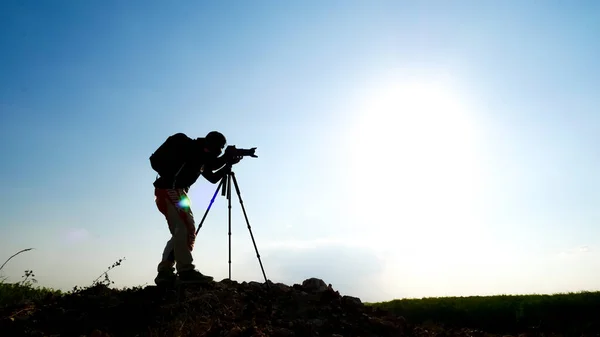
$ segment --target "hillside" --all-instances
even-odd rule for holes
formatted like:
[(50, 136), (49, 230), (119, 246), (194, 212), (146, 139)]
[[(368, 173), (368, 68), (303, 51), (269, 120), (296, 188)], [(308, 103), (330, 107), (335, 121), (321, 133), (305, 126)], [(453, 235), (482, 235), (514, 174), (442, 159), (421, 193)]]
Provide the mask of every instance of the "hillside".
[(344, 336), (399, 336), (406, 330), (406, 324), (402, 318), (388, 315), (383, 311), (364, 306), (357, 298), (342, 296), (320, 280), (312, 279), (291, 287), (281, 284), (270, 284), (269, 290), (265, 283), (250, 282), (239, 283), (227, 280), (212, 283), (206, 286), (191, 286), (178, 293), (161, 291), (155, 286), (134, 289), (114, 290), (100, 284), (68, 295), (55, 297), (50, 295), (36, 303), (29, 303), (6, 308), (1, 312), (0, 336), (105, 336), (99, 332), (115, 336), (312, 336), (331, 336), (337, 334)]
[(296, 285), (271, 284), (268, 290), (266, 283), (248, 282), (239, 283), (227, 280), (212, 283), (206, 286), (191, 286), (178, 293), (162, 292), (156, 287), (115, 290), (101, 284), (61, 296), (48, 295), (32, 303), (24, 303), (3, 308), (1, 312), (0, 335), (7, 336), (152, 336), (337, 336), (406, 336), (412, 328), (403, 318), (362, 304), (359, 299), (341, 295), (319, 279), (310, 279)]
[(291, 286), (281, 284), (250, 282), (239, 283), (225, 279), (205, 286), (190, 286), (177, 292), (164, 292), (153, 286), (116, 290), (99, 283), (90, 287), (59, 295), (55, 295), (50, 292), (33, 300), (27, 300), (0, 308), (0, 336), (86, 336), (101, 337), (112, 336), (224, 336), (231, 337), (252, 336), (366, 336), (499, 336), (461, 327), (451, 328), (422, 323), (414, 324), (400, 316), (372, 305), (365, 305), (357, 297), (343, 296), (319, 279), (309, 279)]

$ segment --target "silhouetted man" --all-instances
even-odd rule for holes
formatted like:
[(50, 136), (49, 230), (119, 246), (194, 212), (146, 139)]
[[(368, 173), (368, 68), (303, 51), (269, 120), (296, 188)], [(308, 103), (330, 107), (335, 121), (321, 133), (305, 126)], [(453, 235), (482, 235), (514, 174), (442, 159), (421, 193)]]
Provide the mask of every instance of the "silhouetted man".
[(231, 165), (239, 162), (242, 157), (236, 157), (234, 152), (225, 151), (224, 155), (219, 157), (226, 144), (226, 138), (220, 132), (211, 131), (203, 138), (192, 139), (183, 133), (178, 133), (171, 136), (164, 142), (150, 158), (152, 166), (160, 175), (154, 182), (155, 192), (155, 201), (159, 210), (166, 218), (171, 235), (163, 251), (162, 259), (157, 268), (158, 274), (155, 280), (156, 285), (172, 284), (176, 278), (175, 271), (175, 265), (181, 282), (204, 282), (214, 280), (211, 276), (204, 275), (195, 269), (193, 262), (192, 252), (195, 240), (195, 224), (190, 202), (187, 193), (191, 187), (201, 175), (210, 182), (216, 184), (231, 169)]

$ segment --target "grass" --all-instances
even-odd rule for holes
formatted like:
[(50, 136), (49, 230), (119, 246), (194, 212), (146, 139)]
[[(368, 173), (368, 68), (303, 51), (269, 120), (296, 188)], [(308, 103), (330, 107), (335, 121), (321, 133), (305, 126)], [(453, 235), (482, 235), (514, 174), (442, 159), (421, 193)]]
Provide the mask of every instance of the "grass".
[[(63, 293), (59, 290), (56, 290), (44, 287), (34, 287), (34, 285), (37, 281), (32, 270), (27, 270), (26, 269), (21, 281), (14, 283), (6, 283), (7, 277), (0, 277), (0, 309), (11, 307), (22, 307), (27, 304), (39, 303), (52, 296), (59, 296)], [(8, 258), (0, 267), (0, 271), (13, 258), (22, 253), (32, 250), (32, 248), (28, 248), (20, 251)]]
[(543, 295), (534, 294), (528, 295), (513, 295), (450, 297), (411, 299), (399, 299), (385, 302), (367, 303), (367, 305), (383, 309), (402, 316), (410, 322), (417, 324), (429, 324), (442, 325), (448, 327), (468, 327), (493, 333), (514, 334), (525, 331), (538, 332), (558, 332), (567, 335), (579, 335), (600, 330), (600, 291)]
[[(122, 258), (113, 263), (110, 267), (96, 278), (88, 288), (75, 286), (72, 291), (66, 292), (52, 288), (36, 286), (37, 281), (33, 270), (25, 270), (22, 280), (15, 283), (6, 283), (8, 277), (0, 276), (0, 309), (11, 307), (16, 307), (28, 304), (35, 304), (40, 303), (51, 297), (76, 293), (95, 286), (100, 285), (108, 286), (114, 283), (108, 276), (108, 272), (115, 267), (120, 266), (124, 258)], [(33, 250), (33, 248), (27, 248), (16, 253), (7, 259), (0, 267), (0, 271), (13, 258), (22, 253)]]

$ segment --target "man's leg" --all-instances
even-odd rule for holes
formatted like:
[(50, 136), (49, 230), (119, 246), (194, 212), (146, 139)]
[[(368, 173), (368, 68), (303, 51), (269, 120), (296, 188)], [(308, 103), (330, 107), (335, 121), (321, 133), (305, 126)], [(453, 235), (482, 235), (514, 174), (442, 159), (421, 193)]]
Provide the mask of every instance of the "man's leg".
[(214, 280), (213, 278), (202, 274), (196, 270), (193, 261), (192, 252), (196, 238), (193, 214), (191, 210), (191, 204), (185, 191), (181, 190), (160, 190), (156, 193), (161, 197), (157, 200), (162, 200), (161, 206), (167, 219), (172, 235), (170, 242), (165, 248), (163, 255), (163, 260), (162, 265), (166, 266), (170, 265), (171, 258), (175, 260), (177, 271), (182, 282), (202, 282)]
[(157, 271), (159, 272), (164, 271), (168, 271), (173, 272), (175, 264), (174, 249), (174, 243), (172, 237), (167, 241), (162, 254), (162, 259), (158, 266)]
[(185, 190), (180, 190), (174, 191), (169, 189), (168, 196), (169, 202), (167, 206), (167, 216), (173, 224), (173, 251), (179, 276), (181, 282), (187, 283), (204, 282), (214, 280), (211, 276), (204, 275), (196, 270), (191, 253), (194, 247), (196, 237), (194, 219), (191, 207), (191, 203)]
[(195, 242), (195, 231), (194, 220), (189, 201), (186, 193), (180, 190), (170, 190), (161, 189), (156, 191), (157, 201), (157, 205), (160, 211), (164, 214), (169, 226), (172, 237), (167, 243), (163, 252), (162, 260), (158, 267), (159, 271), (172, 268), (175, 261), (178, 272), (193, 270), (195, 268), (191, 252)]
[(161, 262), (158, 264), (157, 268), (158, 274), (154, 280), (156, 285), (171, 285), (175, 282), (176, 276), (174, 272), (175, 270), (174, 266), (175, 262), (173, 250), (174, 245), (173, 241), (174, 223), (168, 218), (168, 200), (166, 197), (166, 192), (155, 188), (155, 203), (160, 212), (165, 216), (171, 236), (167, 242), (163, 250)]

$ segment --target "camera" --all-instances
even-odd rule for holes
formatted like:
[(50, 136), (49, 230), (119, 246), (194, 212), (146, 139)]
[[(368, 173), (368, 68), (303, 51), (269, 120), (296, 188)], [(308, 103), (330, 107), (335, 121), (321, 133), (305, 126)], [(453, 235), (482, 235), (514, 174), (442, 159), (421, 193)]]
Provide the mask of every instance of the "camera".
[(235, 145), (228, 145), (224, 153), (232, 157), (239, 157), (248, 156), (256, 158), (258, 157), (255, 154), (256, 147), (249, 149), (238, 148), (237, 149)]

